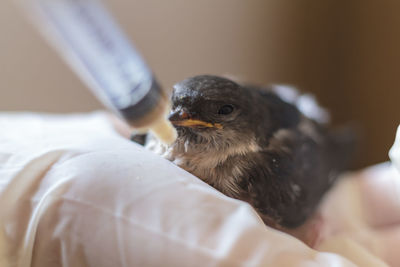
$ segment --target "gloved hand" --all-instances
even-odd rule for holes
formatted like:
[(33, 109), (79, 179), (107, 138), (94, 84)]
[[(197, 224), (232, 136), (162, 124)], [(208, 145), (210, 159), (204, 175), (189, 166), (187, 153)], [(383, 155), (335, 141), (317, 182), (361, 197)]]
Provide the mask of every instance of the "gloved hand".
[[(315, 251), (293, 237), (266, 227), (253, 209), (246, 203), (226, 197), (198, 179), (165, 160), (143, 149), (117, 134), (106, 115), (99, 113), (71, 116), (55, 116), (32, 114), (0, 114), (0, 155), (0, 266), (97, 266), (242, 266), (355, 266), (349, 260), (337, 255)], [(338, 252), (365, 266), (378, 266), (383, 263), (370, 253), (376, 253), (359, 240), (355, 230), (341, 222), (340, 214), (351, 210), (355, 205), (337, 205), (335, 209), (329, 210), (329, 203), (335, 203), (354, 192), (359, 192), (359, 202), (368, 203), (362, 198), (372, 196), (377, 187), (368, 177), (382, 177), (382, 188), (388, 197), (385, 184), (391, 184), (393, 177), (388, 177), (385, 171), (375, 173), (368, 169), (370, 175), (360, 174), (356, 182), (350, 186), (338, 187), (338, 194), (332, 194), (320, 209), (330, 216), (322, 225), (320, 234), (321, 240), (319, 249), (333, 251), (335, 246), (329, 247), (334, 237), (344, 236), (351, 240), (347, 256), (342, 250)], [(373, 220), (378, 209), (362, 203), (361, 210), (370, 217), (355, 216), (364, 226), (372, 228), (390, 222), (399, 225), (395, 216), (386, 216), (385, 220)], [(391, 215), (398, 210), (393, 198), (381, 198)], [(395, 258), (385, 258), (391, 250), (382, 246), (384, 254), (377, 255), (396, 264)], [(385, 237), (382, 233), (379, 245), (397, 241)], [(359, 258), (360, 253), (365, 253), (366, 257)]]

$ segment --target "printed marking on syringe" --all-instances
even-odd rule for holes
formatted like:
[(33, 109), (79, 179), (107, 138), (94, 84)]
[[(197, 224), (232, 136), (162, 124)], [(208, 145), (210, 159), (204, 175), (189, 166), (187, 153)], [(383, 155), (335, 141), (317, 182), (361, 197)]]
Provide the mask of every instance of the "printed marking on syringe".
[[(103, 49), (114, 57), (113, 57), (115, 65), (119, 69), (118, 73), (120, 77), (128, 83), (128, 89), (130, 86), (129, 92), (125, 92), (125, 96), (117, 96), (113, 95), (113, 99), (120, 105), (127, 100), (127, 96), (133, 97), (133, 91), (149, 91), (151, 84), (151, 76), (147, 75), (149, 77), (142, 77), (147, 76), (143, 73), (149, 72), (143, 61), (139, 58), (137, 54), (131, 55), (136, 64), (128, 64), (133, 62), (131, 62), (124, 60), (124, 57), (121, 57), (120, 53), (116, 53), (115, 46), (112, 40), (106, 38), (103, 30), (95, 23), (89, 11), (88, 14), (86, 7), (82, 5), (77, 6), (79, 18), (83, 18), (91, 28), (87, 29), (90, 33), (91, 30), (95, 32), (93, 36), (100, 42), (97, 43), (103, 45)], [(99, 10), (98, 6), (92, 6), (98, 11), (97, 14), (101, 14), (104, 13), (103, 10)], [(128, 45), (125, 40), (121, 40), (120, 44), (126, 47)], [(128, 67), (133, 67), (131, 71), (127, 70), (127, 69), (124, 65)], [(133, 89), (130, 87), (135, 83), (135, 88)], [(143, 84), (140, 83), (144, 81), (148, 81), (147, 83)], [(147, 88), (143, 88), (143, 85), (147, 85)], [(130, 99), (132, 103), (135, 99)], [(128, 103), (124, 103), (123, 107)]]
[[(115, 101), (118, 106), (134, 104), (144, 97), (151, 87), (151, 82), (152, 78), (149, 70), (142, 60), (135, 52), (130, 49), (129, 44), (122, 36), (118, 36), (117, 28), (113, 29), (112, 21), (106, 24), (107, 19), (99, 19), (105, 28), (111, 28), (108, 33), (114, 35), (111, 39), (104, 37), (107, 31), (103, 31), (95, 22), (97, 18), (106, 16), (99, 7), (93, 4), (89, 6), (83, 5), (75, 6), (76, 1), (72, 6), (64, 1), (61, 6), (53, 6), (53, 9), (47, 5), (41, 5), (45, 12), (60, 32), (63, 39), (68, 43), (75, 54), (100, 86), (106, 89), (105, 93)], [(74, 34), (81, 35), (86, 42), (73, 38)], [(133, 90), (135, 90), (134, 97), (135, 98), (131, 99)], [(90, 11), (96, 11), (95, 15), (90, 13)], [(122, 49), (120, 51), (116, 50), (118, 46)], [(91, 63), (94, 61), (99, 63), (96, 65)], [(86, 53), (82, 52), (86, 49)]]
[[(85, 67), (86, 69), (94, 79), (94, 80), (98, 85), (99, 87), (103, 87), (106, 85), (102, 83), (102, 77), (97, 75), (96, 71), (93, 69), (92, 64), (89, 64), (85, 58), (85, 57), (81, 55), (81, 50), (77, 48), (75, 44), (71, 39), (66, 31), (67, 31), (63, 26), (63, 24), (58, 21), (54, 16), (54, 12), (49, 11), (49, 6), (42, 4), (41, 5), (42, 9), (46, 15), (47, 17), (53, 24), (56, 28), (59, 33), (66, 43), (68, 43), (69, 47), (79, 60)], [(108, 91), (102, 91), (105, 93), (110, 97), (112, 97), (106, 92)]]
[[(140, 81), (151, 81), (152, 77), (149, 75), (146, 76), (144, 73), (148, 73), (150, 72), (145, 64), (144, 64), (142, 59), (135, 53), (131, 55), (133, 60), (135, 61), (135, 64), (128, 64), (133, 63), (125, 60), (115, 48), (115, 45), (112, 40), (106, 37), (104, 29), (103, 31), (91, 16), (92, 14), (88, 13), (86, 8), (82, 4), (76, 6), (78, 10), (80, 17), (84, 19), (92, 28), (94, 32), (94, 35), (105, 50), (114, 56), (115, 63), (119, 70), (121, 78), (131, 84), (128, 88), (130, 88), (128, 93), (131, 97), (134, 95), (134, 91), (138, 91), (141, 89), (146, 91), (150, 90), (151, 83), (147, 82), (147, 88), (141, 88), (144, 84)], [(129, 49), (129, 45), (125, 40), (121, 39), (120, 44), (124, 46), (125, 49)], [(99, 14), (104, 14), (103, 10), (100, 10), (98, 6), (92, 5), (96, 8)], [(117, 99), (118, 103), (120, 103), (122, 99)], [(117, 31), (119, 29), (115, 27), (113, 30)], [(128, 70), (129, 67), (133, 67), (131, 71)], [(122, 32), (117, 32), (121, 35), (122, 35)], [(130, 87), (134, 85), (133, 89)]]
[(106, 47), (106, 50), (113, 50), (114, 46), (111, 40), (107, 38), (104, 38), (104, 32), (101, 28), (100, 29), (96, 23), (93, 23), (93, 20), (88, 13), (87, 13), (85, 8), (77, 1), (76, 0), (73, 4), (73, 8), (74, 6), (77, 11), (78, 16), (79, 14), (79, 18), (83, 19), (89, 25), (91, 25), (93, 30), (94, 30), (95, 34), (98, 38), (99, 44), (102, 44), (105, 49)]

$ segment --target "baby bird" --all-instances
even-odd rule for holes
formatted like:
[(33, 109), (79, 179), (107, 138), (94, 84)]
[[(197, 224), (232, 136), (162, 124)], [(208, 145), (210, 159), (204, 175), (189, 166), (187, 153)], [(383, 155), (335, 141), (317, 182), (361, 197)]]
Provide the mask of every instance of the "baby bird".
[(327, 113), (317, 106), (310, 95), (299, 95), (296, 90), (283, 87), (273, 87), (265, 88), (243, 85), (221, 77), (205, 75), (186, 79), (176, 84), (172, 96), (172, 109), (169, 119), (178, 131), (178, 138), (171, 146), (165, 146), (153, 138), (147, 138), (146, 146), (204, 181), (228, 196), (246, 201), (254, 207), (266, 224), (279, 229), (291, 229), (301, 226), (315, 211), (322, 198), (348, 164), (354, 141), (353, 135), (348, 132), (334, 132), (326, 126)]

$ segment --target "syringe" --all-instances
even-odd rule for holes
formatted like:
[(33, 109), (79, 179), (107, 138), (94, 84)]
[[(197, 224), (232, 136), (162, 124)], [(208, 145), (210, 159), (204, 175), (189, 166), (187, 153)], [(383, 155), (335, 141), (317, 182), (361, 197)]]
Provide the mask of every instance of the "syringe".
[(151, 131), (165, 143), (172, 143), (176, 138), (176, 131), (166, 117), (169, 106), (169, 100), (167, 94), (156, 81), (153, 74), (139, 54), (129, 42), (106, 9), (98, 0), (24, 0), (23, 4), (28, 7), (28, 11), (33, 17), (36, 24), (63, 57), (75, 71), (86, 83), (92, 91), (103, 103), (125, 119), (129, 125), (139, 132)]

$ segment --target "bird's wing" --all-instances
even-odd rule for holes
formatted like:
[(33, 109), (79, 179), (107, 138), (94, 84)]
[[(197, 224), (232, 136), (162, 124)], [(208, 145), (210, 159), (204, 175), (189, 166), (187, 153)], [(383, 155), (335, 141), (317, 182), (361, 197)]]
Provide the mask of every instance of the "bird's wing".
[[(298, 92), (286, 90), (286, 97), (282, 92), (282, 88), (271, 87), (267, 88), (255, 87), (249, 87), (265, 105), (264, 112), (270, 116), (258, 125), (265, 123), (270, 124), (257, 133), (261, 136), (265, 132), (267, 137), (257, 159), (253, 160), (254, 164), (250, 174), (248, 187), (251, 200), (260, 213), (279, 221), (281, 225), (291, 228), (301, 225), (314, 211), (320, 202), (323, 196), (337, 178), (339, 173), (347, 167), (349, 151), (353, 147), (350, 142), (355, 141), (345, 133), (339, 134), (329, 129), (324, 119), (327, 115), (324, 110), (315, 103), (305, 101)], [(318, 118), (317, 114), (307, 113), (307, 106), (312, 106), (315, 113), (321, 112), (322, 116)], [(269, 131), (264, 131), (268, 127)]]

